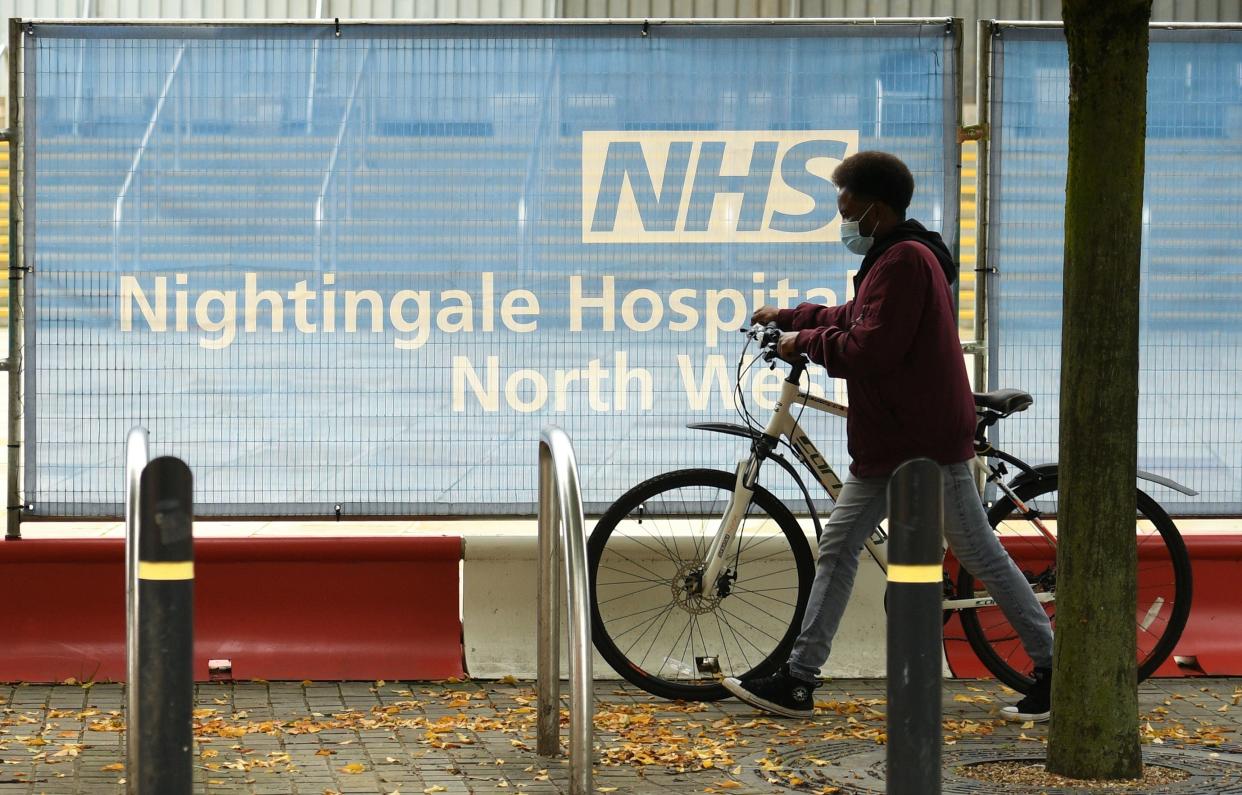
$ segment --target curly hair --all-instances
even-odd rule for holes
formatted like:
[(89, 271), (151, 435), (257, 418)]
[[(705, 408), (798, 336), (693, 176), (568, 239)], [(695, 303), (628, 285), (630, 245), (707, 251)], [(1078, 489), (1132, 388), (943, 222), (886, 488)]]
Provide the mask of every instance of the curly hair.
[(914, 179), (908, 167), (897, 157), (889, 153), (877, 151), (862, 151), (846, 158), (832, 171), (831, 180), (840, 189), (847, 189), (859, 196), (883, 202), (902, 215), (910, 204), (914, 190)]

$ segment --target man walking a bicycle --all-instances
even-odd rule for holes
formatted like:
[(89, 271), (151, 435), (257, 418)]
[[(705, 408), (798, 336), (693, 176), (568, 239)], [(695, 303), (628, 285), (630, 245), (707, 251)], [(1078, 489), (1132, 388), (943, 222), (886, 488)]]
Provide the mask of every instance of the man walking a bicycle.
[(778, 352), (788, 360), (805, 355), (848, 383), (849, 403), (847, 430), (851, 472), (822, 535), (814, 579), (801, 629), (787, 663), (772, 675), (748, 680), (724, 679), (728, 691), (755, 707), (792, 718), (813, 716), (813, 692), (850, 596), (865, 540), (886, 514), (888, 476), (905, 460), (928, 457), (941, 464), (944, 485), (945, 535), (959, 562), (983, 583), (1016, 631), (1034, 666), (1032, 690), (1017, 704), (1003, 709), (1006, 719), (1047, 721), (1050, 710), (1052, 632), (1047, 613), (989, 525), (973, 476), (975, 407), (960, 347), (950, 286), (958, 270), (940, 235), (905, 217), (914, 191), (914, 178), (904, 162), (891, 154), (869, 151), (846, 158), (834, 171), (843, 245), (864, 259), (854, 279), (855, 299), (835, 307), (804, 303), (790, 310), (764, 306), (753, 312), (754, 323), (775, 323), (782, 331)]

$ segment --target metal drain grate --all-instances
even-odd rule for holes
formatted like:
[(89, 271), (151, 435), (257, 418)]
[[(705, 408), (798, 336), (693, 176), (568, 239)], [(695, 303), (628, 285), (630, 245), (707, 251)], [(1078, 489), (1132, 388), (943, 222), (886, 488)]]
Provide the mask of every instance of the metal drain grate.
[[(872, 795), (885, 793), (886, 750), (882, 747), (861, 748), (857, 742), (835, 741), (805, 746), (783, 757), (778, 770), (765, 769), (766, 754), (755, 755), (744, 763), (745, 776), (781, 791), (792, 792), (814, 791), (826, 786), (838, 787), (843, 795)], [(1141, 791), (1145, 795), (1201, 795), (1208, 792), (1229, 795), (1242, 795), (1242, 746), (1214, 747), (1144, 746), (1143, 755), (1145, 763), (1183, 770), (1191, 775), (1185, 780)], [(995, 795), (997, 785), (964, 777), (955, 771), (962, 766), (994, 761), (1042, 761), (1042, 756), (1012, 742), (961, 742), (943, 749), (943, 794), (948, 795)], [(1006, 784), (1007, 795), (1081, 795), (1084, 789), (1035, 787)], [(792, 787), (788, 784), (790, 773), (806, 782), (804, 787)], [(1110, 795), (1124, 795), (1132, 791), (1123, 789), (1106, 789)]]

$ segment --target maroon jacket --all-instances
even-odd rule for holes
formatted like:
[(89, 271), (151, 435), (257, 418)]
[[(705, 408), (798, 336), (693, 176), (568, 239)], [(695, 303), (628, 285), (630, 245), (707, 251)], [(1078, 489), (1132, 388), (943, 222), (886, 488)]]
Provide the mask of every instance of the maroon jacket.
[(956, 268), (940, 237), (909, 220), (888, 239), (877, 242), (878, 256), (868, 255), (856, 281), (856, 296), (851, 302), (831, 307), (808, 303), (778, 312), (777, 323), (782, 330), (799, 331), (796, 348), (827, 369), (831, 376), (846, 378), (849, 397), (847, 434), (852, 473), (858, 477), (886, 476), (907, 459), (924, 456), (946, 465), (972, 459), (975, 409), (959, 341), (948, 275), (956, 276)]

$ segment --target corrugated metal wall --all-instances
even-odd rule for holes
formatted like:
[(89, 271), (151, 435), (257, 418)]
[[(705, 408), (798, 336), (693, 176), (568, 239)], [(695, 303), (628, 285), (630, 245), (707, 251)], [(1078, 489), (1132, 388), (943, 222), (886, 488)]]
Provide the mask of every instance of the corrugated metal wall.
[[(1060, 0), (0, 0), (0, 13), (4, 16), (72, 17), (82, 15), (85, 8), (95, 17), (243, 18), (311, 18), (319, 8), (325, 17), (359, 18), (534, 17), (553, 15), (572, 17), (861, 17), (958, 16), (970, 22), (978, 18), (1017, 19), (1060, 19)], [(1242, 21), (1242, 0), (1154, 0), (1153, 19), (1161, 21)]]
[(45, 17), (78, 17), (86, 6), (93, 17), (147, 18), (156, 17), (194, 19), (209, 18), (314, 18), (318, 9), (326, 18), (419, 18), (538, 17), (546, 15), (556, 5), (548, 0), (1, 0), (0, 7), (5, 16)]
[[(0, 15), (28, 17), (94, 17), (206, 19), (217, 18), (347, 18), (400, 19), (423, 18), (530, 18), (554, 16), (574, 18), (747, 17), (821, 17), (844, 18), (891, 17), (961, 17), (964, 22), (964, 93), (969, 105), (974, 95), (975, 26), (978, 19), (1041, 20), (1060, 19), (1061, 0), (0, 0)], [(1153, 0), (1153, 19), (1160, 21), (1242, 22), (1242, 0)]]

